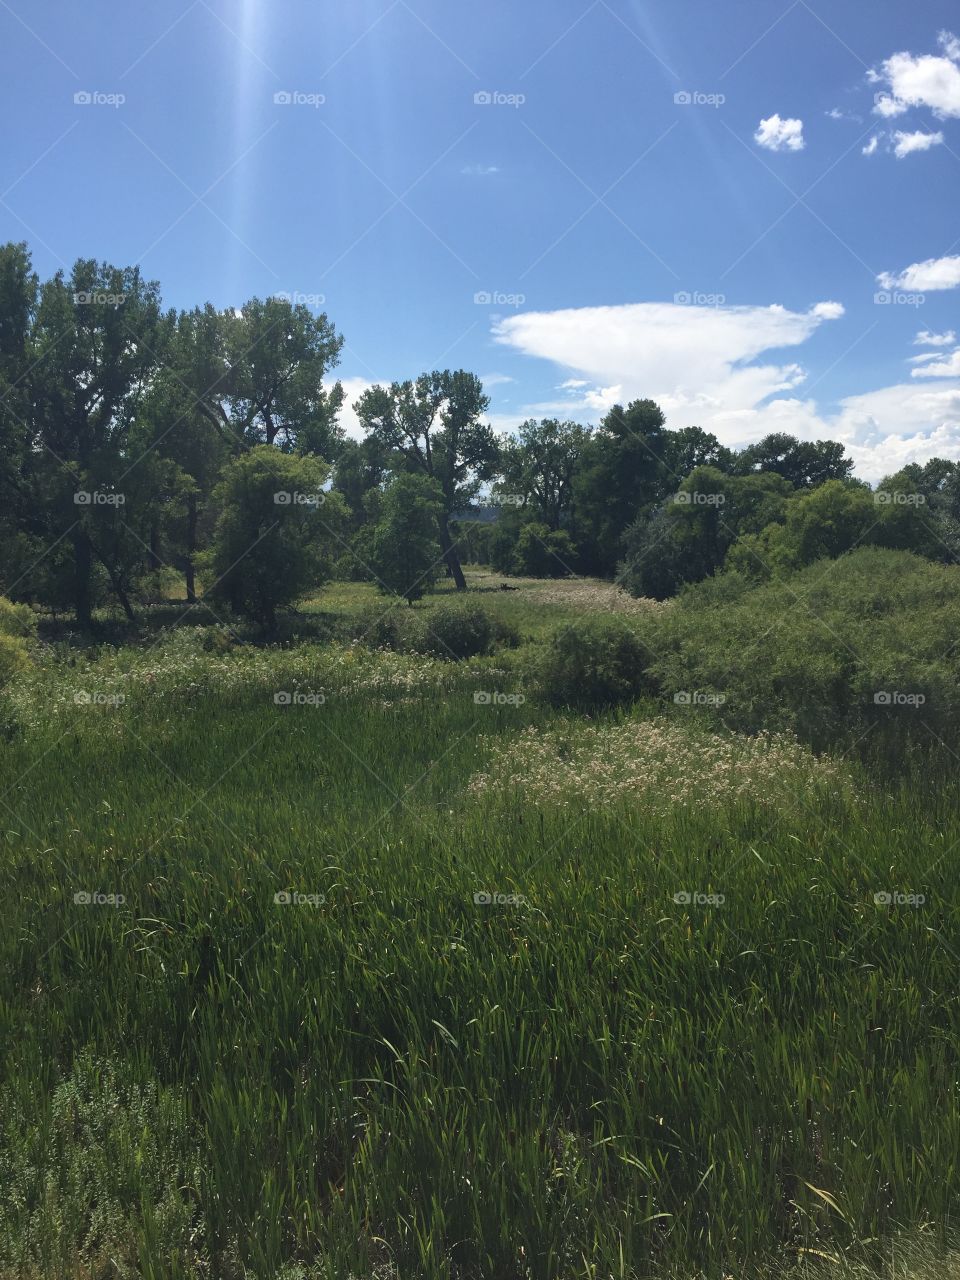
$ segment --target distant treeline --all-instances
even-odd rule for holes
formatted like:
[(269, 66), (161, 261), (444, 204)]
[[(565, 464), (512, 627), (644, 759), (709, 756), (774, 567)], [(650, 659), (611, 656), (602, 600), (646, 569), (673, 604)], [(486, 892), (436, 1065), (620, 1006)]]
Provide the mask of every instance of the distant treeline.
[[(251, 300), (238, 309), (164, 310), (158, 284), (144, 281), (138, 269), (85, 260), (41, 283), (25, 243), (0, 246), (0, 591), (14, 600), (74, 615), (81, 629), (91, 625), (95, 608), (112, 598), (135, 620), (137, 606), (180, 577), (188, 602), (203, 594), (270, 626), (277, 609), (331, 576), (369, 579), (413, 601), (443, 572), (463, 588), (462, 561), (484, 561), (506, 574), (616, 576), (635, 593), (663, 597), (727, 564), (761, 578), (867, 542), (950, 560), (956, 548), (960, 487), (955, 464), (941, 461), (906, 468), (874, 490), (851, 478), (852, 464), (839, 443), (775, 435), (735, 452), (698, 427), (668, 430), (661, 409), (650, 399), (611, 408), (596, 428), (551, 419), (524, 422), (515, 436), (497, 436), (484, 420), (490, 403), (476, 374), (447, 370), (366, 391), (354, 406), (366, 436), (348, 440), (339, 421), (344, 388), (330, 379), (344, 341), (327, 317), (282, 297)], [(500, 508), (498, 521), (475, 525), (454, 519), (475, 502)]]

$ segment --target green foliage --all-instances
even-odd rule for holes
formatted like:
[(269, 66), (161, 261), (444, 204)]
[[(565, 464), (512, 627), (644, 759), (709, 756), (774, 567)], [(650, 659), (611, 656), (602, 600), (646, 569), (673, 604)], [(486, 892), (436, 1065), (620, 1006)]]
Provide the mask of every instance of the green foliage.
[(368, 438), (379, 449), (402, 457), (408, 470), (425, 475), (439, 484), (443, 505), (438, 522), (438, 533), (444, 559), (459, 591), (467, 587), (448, 523), (453, 513), (469, 503), (485, 480), (492, 479), (498, 462), (499, 448), (490, 426), (481, 420), (490, 403), (478, 377), (464, 370), (425, 373), (416, 380), (369, 388), (356, 402), (355, 410)]
[(268, 445), (255, 446), (228, 465), (214, 495), (219, 511), (212, 551), (213, 594), (226, 600), (234, 611), (268, 628), (275, 626), (277, 609), (291, 604), (307, 590), (320, 584), (328, 574), (345, 511), (340, 496), (322, 491), (328, 469), (320, 459), (284, 454)]
[(572, 572), (572, 565), (576, 558), (576, 551), (567, 530), (550, 530), (546, 524), (530, 521), (521, 526), (511, 564), (512, 572), (521, 576), (544, 577), (562, 577)]
[(710, 466), (698, 466), (682, 481), (676, 493), (660, 506), (643, 515), (627, 532), (625, 538), (626, 556), (617, 580), (634, 595), (663, 599), (675, 594), (683, 584), (702, 580), (720, 569), (731, 546), (774, 520), (782, 519), (793, 489), (780, 475), (763, 473), (740, 476), (726, 474)]
[(612, 575), (623, 553), (623, 534), (644, 507), (662, 500), (673, 488), (676, 479), (667, 470), (664, 459), (668, 444), (664, 414), (652, 400), (637, 400), (624, 407), (618, 404), (610, 410), (583, 450), (582, 461), (573, 482), (574, 513), (572, 535), (581, 552), (583, 572), (604, 576)]
[(940, 559), (945, 545), (923, 504), (915, 501), (916, 496), (895, 486), (873, 492), (854, 481), (828, 480), (817, 488), (801, 492), (785, 506), (782, 524), (773, 524), (759, 532), (748, 533), (731, 549), (728, 566), (763, 580), (773, 575), (793, 571), (824, 558), (835, 558), (859, 546), (877, 546), (911, 551)]
[(553, 705), (591, 711), (633, 701), (651, 690), (653, 686), (646, 675), (650, 654), (634, 627), (621, 618), (587, 616), (559, 627), (543, 651), (535, 660), (535, 670), (545, 698)]
[(441, 561), (441, 551), (437, 530), (443, 507), (443, 496), (438, 482), (423, 474), (400, 474), (385, 489), (380, 505), (380, 516), (369, 542), (369, 567), (382, 591), (399, 595), (411, 603), (421, 598), (434, 584)]
[(33, 611), (25, 605), (15, 604), (0, 596), (0, 690), (13, 678), (29, 667), (29, 641), (36, 635), (37, 623)]
[(960, 670), (955, 639), (960, 632), (960, 568), (941, 566), (904, 552), (868, 547), (752, 588), (742, 575), (727, 573), (685, 591), (675, 607), (643, 623), (644, 638), (657, 655), (647, 664), (667, 702), (679, 691), (715, 690), (726, 698), (719, 712), (726, 725), (752, 733), (762, 728), (791, 730), (815, 747), (850, 746), (862, 740), (863, 747), (898, 757), (912, 745), (960, 742)]
[(496, 638), (496, 631), (491, 617), (481, 605), (467, 601), (458, 601), (447, 604), (442, 604), (419, 617), (410, 645), (419, 652), (443, 659), (459, 660), (484, 655), (492, 651)]
[(741, 451), (735, 458), (735, 468), (742, 473), (757, 471), (779, 474), (793, 486), (798, 488), (818, 486), (830, 480), (843, 480), (849, 477), (853, 469), (853, 461), (844, 457), (844, 447), (840, 443), (828, 441), (802, 441), (785, 433), (773, 433)]
[(534, 515), (552, 531), (558, 530), (568, 515), (572, 504), (573, 480), (590, 436), (590, 431), (573, 422), (561, 422), (555, 419), (544, 419), (539, 422), (531, 419), (521, 424), (515, 438), (504, 437), (501, 442), (501, 471), (503, 478), (501, 490), (515, 499), (522, 499)]

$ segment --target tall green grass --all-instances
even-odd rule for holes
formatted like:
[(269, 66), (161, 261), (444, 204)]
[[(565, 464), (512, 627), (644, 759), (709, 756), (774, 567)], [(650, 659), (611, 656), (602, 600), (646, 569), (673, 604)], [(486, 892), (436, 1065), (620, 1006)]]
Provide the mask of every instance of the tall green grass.
[[(663, 819), (631, 809), (562, 813), (468, 799), (464, 788), (497, 737), (557, 719), (531, 696), (521, 705), (477, 705), (474, 691), (520, 688), (499, 655), (467, 665), (319, 650), (190, 656), (165, 665), (163, 646), (148, 659), (126, 652), (82, 668), (52, 661), (37, 676), (2, 749), (3, 926), (0, 941), (0, 1275), (34, 1277), (407, 1277), (501, 1280), (740, 1274), (889, 1236), (896, 1226), (947, 1228), (960, 1195), (958, 788), (917, 778), (882, 788), (862, 778), (858, 802), (808, 795), (787, 807), (690, 808)], [(72, 703), (78, 681), (102, 691), (125, 689), (122, 705)], [(324, 703), (277, 706), (273, 691), (325, 688)], [(876, 894), (923, 896), (923, 903), (876, 903)], [(74, 901), (77, 894), (123, 897), (122, 903)], [(394, 685), (373, 679), (392, 662)]]

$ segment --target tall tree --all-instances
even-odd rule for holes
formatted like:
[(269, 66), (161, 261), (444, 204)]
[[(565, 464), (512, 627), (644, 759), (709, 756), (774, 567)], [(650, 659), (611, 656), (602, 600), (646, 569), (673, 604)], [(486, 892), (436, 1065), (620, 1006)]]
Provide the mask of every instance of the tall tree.
[(665, 429), (665, 418), (659, 406), (651, 400), (636, 400), (626, 406), (615, 405), (605, 416), (586, 448), (574, 482), (574, 540), (580, 551), (584, 570), (604, 576), (612, 576), (623, 553), (623, 537), (628, 527), (647, 505), (660, 501), (675, 489), (676, 479), (664, 463), (669, 434)]
[(344, 397), (339, 381), (327, 390), (324, 379), (338, 362), (343, 340), (324, 314), (314, 315), (307, 307), (273, 296), (265, 300), (253, 298), (240, 309), (219, 311), (208, 305), (181, 317), (177, 350), (177, 373), (194, 397), (198, 409), (235, 453), (264, 442), (287, 451), (333, 458), (341, 436), (336, 419)]
[(562, 422), (556, 419), (528, 420), (519, 427), (516, 438), (503, 440), (501, 469), (504, 492), (522, 496), (552, 532), (560, 529), (570, 511), (574, 476), (590, 434), (590, 430), (570, 421)]
[(128, 616), (133, 616), (128, 590), (131, 571), (149, 536), (154, 490), (132, 471), (143, 461), (128, 454), (131, 432), (162, 353), (164, 335), (157, 284), (144, 282), (137, 268), (119, 268), (92, 260), (78, 260), (68, 280), (62, 271), (42, 286), (28, 346), (29, 388), (28, 450), (31, 482), (44, 511), (48, 546), (67, 539), (72, 547), (75, 611), (81, 627), (91, 624), (91, 580), (95, 562), (100, 562)]
[(478, 377), (463, 370), (422, 374), (417, 380), (369, 388), (356, 402), (355, 408), (364, 430), (388, 448), (402, 455), (409, 470), (422, 473), (439, 482), (443, 505), (438, 517), (438, 533), (444, 560), (458, 590), (466, 590), (466, 582), (450, 530), (451, 513), (470, 502), (484, 482), (492, 478), (498, 465), (499, 449), (491, 427), (480, 420), (490, 404)]
[(851, 474), (854, 464), (852, 460), (845, 457), (843, 444), (831, 441), (802, 441), (786, 433), (772, 433), (738, 453), (735, 460), (735, 467), (741, 474), (756, 471), (776, 472), (798, 488), (812, 488), (831, 480), (844, 480)]
[(396, 476), (384, 491), (380, 514), (371, 541), (371, 563), (381, 589), (403, 596), (411, 605), (433, 585), (441, 551), (437, 538), (438, 521), (443, 509), (443, 498), (438, 482), (423, 474), (406, 473)]

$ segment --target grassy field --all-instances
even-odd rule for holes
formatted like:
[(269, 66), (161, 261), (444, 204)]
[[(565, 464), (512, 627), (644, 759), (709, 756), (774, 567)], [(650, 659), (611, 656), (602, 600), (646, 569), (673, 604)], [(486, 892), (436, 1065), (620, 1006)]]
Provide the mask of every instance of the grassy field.
[[(882, 1269), (896, 1231), (921, 1232), (935, 1258), (960, 1195), (958, 787), (949, 775), (875, 783), (848, 760), (827, 764), (764, 744), (727, 751), (682, 718), (640, 730), (644, 707), (587, 721), (543, 704), (525, 659), (556, 624), (591, 610), (651, 610), (604, 585), (510, 580), (473, 573), (474, 596), (519, 632), (521, 646), (457, 663), (341, 642), (235, 648), (192, 627), (93, 653), (55, 644), (8, 696), (1, 747), (4, 929), (0, 933), (0, 1277), (162, 1277), (549, 1280), (765, 1274), (788, 1266), (836, 1268), (840, 1257)], [(307, 621), (343, 632), (379, 599), (367, 585), (338, 583), (304, 606)], [(636, 786), (595, 804), (597, 743), (628, 752)], [(568, 804), (549, 795), (551, 764), (566, 769)]]

